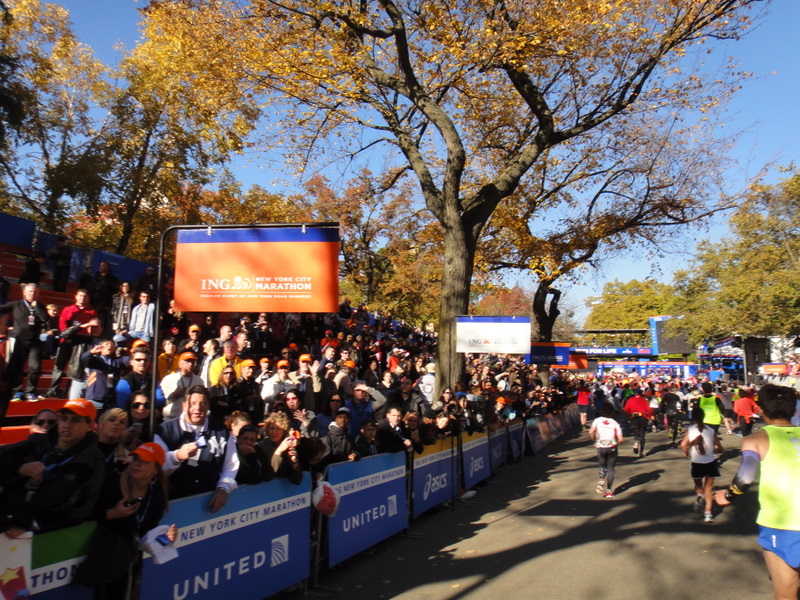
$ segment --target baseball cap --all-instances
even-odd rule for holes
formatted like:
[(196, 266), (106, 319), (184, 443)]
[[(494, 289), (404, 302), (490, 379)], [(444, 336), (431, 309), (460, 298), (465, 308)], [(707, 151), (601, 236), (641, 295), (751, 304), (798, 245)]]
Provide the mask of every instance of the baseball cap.
[(341, 407), (337, 410), (336, 414), (337, 416), (341, 414), (346, 414), (347, 416), (351, 416), (351, 411), (349, 408), (345, 407)]
[(270, 359), (266, 357), (262, 357), (259, 362), (260, 362), (261, 365), (268, 364), (266, 365), (270, 364)]
[(312, 362), (312, 358), (310, 354), (304, 354), (300, 355), (299, 360), (301, 362), (308, 362), (308, 363)]
[(192, 352), (184, 352), (179, 355), (179, 360), (183, 361), (188, 360), (197, 360), (197, 359), (196, 355)]
[(59, 408), (59, 412), (65, 411), (69, 411), (81, 416), (88, 418), (93, 421), (95, 420), (97, 414), (97, 410), (95, 406), (91, 401), (82, 398), (76, 399), (68, 400), (60, 410)]
[(141, 346), (148, 347), (149, 347), (148, 343), (146, 341), (139, 339), (137, 339), (137, 340), (133, 342), (131, 348), (134, 349)]
[(240, 367), (251, 367), (255, 368), (256, 366), (255, 362), (251, 359), (246, 359), (240, 363)]
[(285, 360), (281, 360), (279, 361), (278, 361), (276, 366), (277, 368), (286, 367), (288, 368), (290, 365), (289, 361)]
[(130, 453), (132, 455), (137, 455), (142, 460), (146, 462), (155, 462), (163, 466), (166, 458), (166, 454), (163, 448), (158, 443), (152, 442), (142, 444)]
[(347, 367), (352, 369), (355, 368), (355, 362), (351, 360), (347, 360), (343, 362), (343, 366)]
[(188, 331), (201, 331), (201, 328), (197, 325), (191, 325), (190, 327), (189, 325)]
[(333, 331), (331, 330), (326, 330), (325, 333), (325, 335), (333, 335)]

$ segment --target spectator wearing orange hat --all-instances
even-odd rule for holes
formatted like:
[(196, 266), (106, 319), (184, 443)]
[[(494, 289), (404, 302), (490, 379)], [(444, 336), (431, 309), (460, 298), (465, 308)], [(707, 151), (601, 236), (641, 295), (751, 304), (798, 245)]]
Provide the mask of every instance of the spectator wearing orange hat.
[(355, 362), (351, 360), (346, 360), (341, 365), (338, 372), (334, 378), (334, 382), (338, 390), (346, 400), (352, 400), (353, 396), (353, 388), (355, 377)]
[[(203, 346), (200, 339), (201, 329), (198, 325), (193, 324), (188, 327), (187, 338), (180, 341), (178, 345), (178, 353), (191, 352), (198, 357), (202, 356)], [(199, 363), (197, 367), (199, 368)]]
[(320, 342), (320, 346), (324, 347), (327, 345), (333, 346), (334, 348), (338, 348), (341, 342), (331, 328), (325, 331), (325, 336)]
[(267, 405), (275, 401), (276, 397), (280, 394), (296, 388), (296, 383), (289, 378), (290, 366), (290, 361), (281, 358), (276, 364), (276, 373), (264, 381), (261, 391), (261, 397)]
[[(310, 354), (301, 354), (298, 358), (298, 364), (297, 369), (289, 372), (289, 377), (294, 383), (299, 394), (305, 406), (313, 407), (318, 413), (319, 409), (317, 398), (322, 390), (322, 383), (320, 375), (317, 372), (317, 365)], [(321, 398), (319, 403), (321, 406)]]
[(272, 367), (272, 364), (269, 358), (263, 356), (259, 361), (257, 375), (256, 373), (255, 380), (257, 384), (261, 387), (263, 387), (263, 383), (270, 377), (274, 374)]
[(197, 361), (197, 356), (190, 352), (182, 352), (178, 358), (178, 370), (165, 376), (161, 381), (161, 389), (165, 397), (166, 403), (163, 414), (165, 419), (177, 418), (182, 412), (186, 390), (197, 385), (203, 385), (202, 379), (193, 372)]
[[(163, 448), (153, 441), (141, 445), (131, 453), (131, 460), (126, 470), (120, 474), (115, 472), (108, 475), (94, 512), (98, 525), (98, 532), (86, 558), (79, 566), (72, 583), (94, 585), (96, 597), (111, 598), (124, 598), (130, 578), (137, 579), (137, 573), (128, 571), (133, 564), (136, 570), (135, 546), (130, 545), (126, 547), (111, 541), (118, 536), (126, 540), (143, 539), (149, 531), (158, 526), (168, 507), (167, 479), (162, 469), (167, 455)], [(164, 534), (170, 543), (177, 541), (178, 529), (174, 524), (169, 526)], [(126, 548), (131, 554), (127, 555), (120, 548)]]
[(241, 376), (237, 384), (238, 390), (238, 395), (241, 399), (241, 409), (249, 415), (252, 423), (258, 423), (264, 418), (265, 410), (264, 402), (261, 397), (261, 385), (255, 381), (256, 362), (251, 359), (245, 359), (240, 366)]
[(42, 532), (73, 526), (87, 519), (96, 503), (105, 477), (104, 457), (97, 445), (97, 437), (93, 430), (97, 409), (91, 401), (84, 399), (74, 399), (67, 402), (58, 412), (58, 425), (46, 433), (30, 435), (27, 440), (4, 449), (0, 478), (8, 483), (4, 487), (0, 509), (0, 530), (30, 530), (35, 522)]

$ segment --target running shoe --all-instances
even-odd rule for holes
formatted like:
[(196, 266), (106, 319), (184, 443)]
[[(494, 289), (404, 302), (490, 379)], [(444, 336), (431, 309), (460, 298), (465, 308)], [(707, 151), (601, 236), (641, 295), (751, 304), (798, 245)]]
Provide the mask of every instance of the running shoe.
[(713, 523), (714, 521), (714, 517), (712, 513), (710, 512), (705, 512), (704, 515), (704, 523)]
[(26, 401), (31, 402), (35, 402), (39, 401), (39, 397), (37, 394), (33, 393), (28, 393), (25, 395)]
[(639, 452), (639, 448), (638, 444), (635, 444), (633, 447), (633, 452), (634, 454), (638, 454)]
[(604, 479), (600, 479), (597, 484), (596, 487), (596, 492), (599, 494), (604, 494), (606, 490), (605, 484), (605, 480)]
[(697, 514), (703, 513), (705, 506), (705, 498), (701, 495), (697, 495), (693, 507), (695, 512), (699, 513)]
[(13, 402), (22, 402), (26, 400), (25, 394), (22, 392), (19, 392), (15, 393), (11, 400)]
[(461, 501), (462, 500), (468, 500), (476, 496), (477, 492), (473, 490), (469, 490), (460, 496)]
[(607, 491), (604, 496), (604, 498), (614, 498), (615, 496), (613, 492), (611, 491)]

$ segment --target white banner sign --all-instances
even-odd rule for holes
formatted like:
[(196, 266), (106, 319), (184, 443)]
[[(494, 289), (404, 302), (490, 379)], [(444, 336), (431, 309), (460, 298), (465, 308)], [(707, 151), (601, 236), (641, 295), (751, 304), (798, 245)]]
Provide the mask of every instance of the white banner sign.
[(530, 354), (531, 326), (530, 317), (488, 316), (458, 316), (456, 320), (456, 351), (466, 353), (491, 353)]

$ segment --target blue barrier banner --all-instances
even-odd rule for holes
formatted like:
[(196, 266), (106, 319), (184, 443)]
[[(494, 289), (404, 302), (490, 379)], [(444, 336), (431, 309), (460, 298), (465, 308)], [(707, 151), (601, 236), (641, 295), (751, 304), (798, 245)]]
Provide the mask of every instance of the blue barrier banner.
[(72, 250), (70, 272), (70, 280), (77, 282), (81, 277), (89, 263), (89, 258), (92, 251), (80, 248), (73, 248)]
[(580, 412), (577, 404), (574, 403), (567, 406), (565, 413), (566, 422), (568, 423), (567, 429), (577, 426), (580, 422)]
[(551, 432), (553, 439), (556, 439), (560, 437), (565, 433), (564, 424), (562, 417), (560, 413), (553, 413), (548, 415), (548, 422)]
[(408, 523), (405, 452), (397, 452), (377, 455), (354, 462), (337, 463), (328, 467), (327, 480), (340, 496), (340, 503), (336, 514), (328, 519), (328, 555), (329, 565), (333, 566), (407, 528)]
[(308, 577), (310, 573), (310, 526), (311, 520), (310, 475), (306, 472), (301, 485), (293, 485), (283, 478), (252, 486), (243, 486), (231, 494), (225, 507), (213, 515), (207, 508), (210, 495), (206, 494), (173, 501), (161, 524), (175, 524), (180, 528), (177, 544), (178, 558), (157, 566), (149, 555), (144, 558), (140, 598), (172, 600), (235, 598), (239, 600), (260, 600)]
[(435, 444), (425, 446), (422, 454), (415, 454), (413, 464), (412, 516), (415, 517), (455, 496), (458, 490), (456, 468), (456, 438), (437, 440)]
[(493, 473), (495, 471), (506, 462), (508, 454), (508, 435), (506, 429), (504, 428), (495, 431), (489, 431), (489, 438), (490, 466)]
[(531, 449), (535, 454), (543, 450), (547, 443), (541, 433), (540, 424), (540, 419), (536, 417), (532, 418), (526, 419), (525, 423), (525, 427), (530, 445)]
[(0, 212), (0, 229), (3, 233), (3, 237), (2, 242), (10, 246), (15, 246), (25, 250), (32, 254), (33, 252), (33, 239), (36, 227), (34, 221)]
[(508, 427), (509, 445), (511, 455), (514, 460), (518, 459), (522, 456), (524, 449), (524, 434), (525, 436), (524, 424), (520, 421), (510, 422)]
[[(93, 273), (98, 273), (100, 262), (108, 262), (111, 268), (112, 273), (118, 278), (120, 282), (127, 281), (132, 285), (136, 280), (145, 274), (146, 269), (149, 264), (141, 261), (105, 251), (95, 250), (92, 255), (92, 261)], [(155, 303), (155, 299), (151, 299), (151, 303)]]
[(486, 433), (476, 433), (468, 434), (462, 433), (462, 449), (463, 469), (466, 488), (470, 488), (479, 482), (491, 476), (488, 436)]

